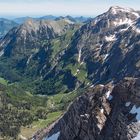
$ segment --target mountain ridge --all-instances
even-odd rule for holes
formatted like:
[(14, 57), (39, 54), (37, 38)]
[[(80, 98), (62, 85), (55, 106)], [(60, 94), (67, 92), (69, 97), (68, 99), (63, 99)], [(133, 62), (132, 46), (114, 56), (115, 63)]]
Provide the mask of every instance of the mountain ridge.
[[(28, 55), (28, 59), (23, 57), (17, 66), (17, 71), (19, 71), (18, 68), (30, 67), (30, 64), (26, 65), (28, 61), (32, 59), (36, 59), (36, 57), (32, 57), (32, 53), (31, 49), (38, 49), (43, 45), (39, 43), (37, 46), (37, 41), (44, 40), (46, 47), (43, 47), (40, 53), (45, 56), (43, 57), (37, 53), (37, 57), (44, 63), (39, 66), (37, 75), (46, 81), (47, 80), (55, 79), (61, 83), (61, 80), (66, 84), (67, 88), (73, 90), (78, 88), (82, 86), (109, 82), (113, 80), (116, 82), (122, 79), (127, 76), (132, 76), (137, 77), (139, 74), (139, 49), (138, 45), (139, 31), (137, 26), (139, 25), (139, 14), (137, 11), (130, 9), (126, 9), (118, 7), (111, 7), (107, 12), (100, 15), (86, 23), (83, 26), (81, 25), (77, 28), (77, 24), (68, 21), (63, 18), (56, 21), (43, 21), (45, 20), (37, 21), (29, 20), (24, 24), (20, 26), (22, 30), (21, 33), (24, 33), (24, 35), (17, 35), (17, 40), (19, 40), (18, 37), (21, 36), (21, 43), (23, 47), (19, 47), (20, 42), (16, 41), (17, 45), (13, 45), (15, 47), (10, 50), (12, 50), (17, 46), (18, 54), (23, 53), (24, 55), (24, 49), (22, 52), (21, 50), (30, 46), (29, 49), (31, 52), (29, 57)], [(75, 27), (78, 29), (77, 31), (72, 33), (69, 39), (69, 43), (65, 44), (65, 48), (58, 52), (53, 59), (54, 61), (49, 64), (45, 64), (45, 60), (47, 52), (49, 53), (48, 48), (50, 51), (52, 46), (50, 40), (63, 36), (62, 34), (66, 32), (74, 29)], [(4, 39), (1, 44), (1, 48), (4, 48), (3, 42), (9, 39)], [(69, 82), (68, 77), (72, 79), (73, 82)], [(13, 44), (9, 43), (6, 48)], [(26, 46), (24, 47), (24, 42), (27, 42)], [(60, 42), (59, 38), (55, 43)], [(25, 34), (25, 30), (27, 30), (27, 35)], [(47, 61), (51, 60), (47, 57)], [(133, 64), (130, 68), (131, 62)], [(126, 70), (124, 72), (124, 66)], [(15, 57), (13, 54), (13, 58)], [(61, 78), (63, 77), (63, 81)]]

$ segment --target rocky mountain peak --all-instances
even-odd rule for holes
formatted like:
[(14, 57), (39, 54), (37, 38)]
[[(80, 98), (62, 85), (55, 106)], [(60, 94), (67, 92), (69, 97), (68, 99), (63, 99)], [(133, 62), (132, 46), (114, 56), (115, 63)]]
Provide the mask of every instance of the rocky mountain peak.
[[(12, 40), (16, 41), (17, 45), (19, 41), (23, 46), (24, 44), (25, 46), (25, 42), (27, 47), (27, 43), (31, 45), (32, 44), (38, 40), (51, 39), (55, 38), (56, 37), (60, 36), (65, 33), (68, 29), (72, 29), (74, 25), (72, 25), (69, 21), (65, 22), (62, 20), (57, 21), (53, 20), (37, 20), (30, 18), (28, 18), (24, 23), (13, 29), (9, 31), (9, 32), (2, 41), (3, 42), (7, 42), (7, 40)], [(14, 37), (10, 35), (14, 34)], [(1, 43), (4, 44), (6, 43)], [(15, 39), (16, 37), (16, 40)]]
[(108, 13), (113, 16), (116, 16), (116, 21), (115, 25), (130, 24), (128, 25), (133, 24), (131, 23), (140, 17), (140, 14), (136, 11), (130, 8), (123, 8), (118, 6), (114, 6), (112, 7), (111, 7), (107, 13)]
[[(139, 46), (138, 48), (139, 42), (139, 28), (137, 27), (139, 24), (139, 17), (137, 16), (133, 16), (139, 14), (138, 12), (133, 10), (134, 9), (128, 9), (117, 7), (111, 7), (107, 12), (100, 15), (95, 18), (88, 23), (81, 27), (76, 33), (73, 38), (72, 43), (72, 47), (67, 50), (67, 54), (71, 54), (71, 57), (75, 56), (75, 57), (77, 61), (80, 65), (85, 64), (89, 75), (89, 77), (93, 82), (94, 83), (101, 83), (109, 81), (113, 79), (117, 81), (124, 78), (125, 76), (129, 76), (133, 75), (134, 77), (139, 75), (139, 71), (137, 67), (139, 67)], [(113, 13), (112, 10), (116, 10), (116, 13)], [(133, 65), (129, 64), (133, 61)], [(129, 61), (131, 58), (131, 62)]]
[(39, 27), (40, 23), (39, 22), (34, 20), (31, 18), (29, 19), (28, 19), (18, 28), (22, 31), (23, 30), (25, 30), (29, 33), (33, 32), (31, 31), (35, 31), (39, 30)]
[(119, 12), (123, 12), (128, 13), (137, 12), (133, 9), (131, 8), (125, 8), (117, 6), (113, 6), (109, 8), (109, 12), (113, 12), (111, 13), (116, 14)]
[(32, 18), (28, 18), (23, 24), (27, 25), (30, 24), (32, 25), (35, 20)]
[(76, 21), (74, 18), (70, 16), (66, 16), (66, 17), (61, 16), (57, 18), (56, 17), (56, 21), (62, 21), (68, 24), (74, 24)]
[(129, 8), (124, 8), (117, 6), (113, 6), (109, 8), (111, 9), (108, 10), (108, 13), (116, 15), (118, 15), (122, 14), (124, 16), (125, 14), (125, 16), (133, 19), (138, 18), (140, 17), (140, 16), (139, 12), (134, 10), (135, 9)]
[(97, 17), (92, 21), (93, 23), (93, 25), (103, 22), (102, 24), (107, 25), (104, 27), (110, 27), (108, 28), (112, 27), (110, 28), (114, 27), (112, 28), (119, 26), (125, 25), (129, 26), (133, 24), (132, 23), (140, 17), (140, 16), (139, 12), (134, 10), (130, 8), (124, 8), (117, 6), (113, 6), (111, 7), (110, 7), (108, 11), (101, 15), (100, 15)]

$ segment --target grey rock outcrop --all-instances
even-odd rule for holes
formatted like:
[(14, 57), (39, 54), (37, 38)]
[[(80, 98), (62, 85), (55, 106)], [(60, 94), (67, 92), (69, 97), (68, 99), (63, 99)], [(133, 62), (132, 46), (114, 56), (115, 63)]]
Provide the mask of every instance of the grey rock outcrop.
[(137, 136), (137, 135), (140, 130), (139, 118), (140, 112), (139, 113), (140, 105), (140, 79), (126, 78), (114, 87), (110, 84), (103, 86), (104, 85), (99, 85), (93, 88), (89, 88), (85, 94), (76, 99), (72, 105), (70, 106), (68, 110), (64, 115), (52, 128), (47, 135), (50, 139), (52, 135), (59, 133), (58, 140), (130, 140)]

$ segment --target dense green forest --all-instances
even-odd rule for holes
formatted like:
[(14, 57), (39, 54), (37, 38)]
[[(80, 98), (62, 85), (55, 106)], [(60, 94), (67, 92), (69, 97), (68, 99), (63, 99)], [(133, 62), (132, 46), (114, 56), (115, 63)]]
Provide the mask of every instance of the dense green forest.
[(0, 78), (0, 130), (0, 138), (7, 139), (5, 140), (14, 139), (20, 139), (21, 135), (23, 138), (23, 136), (28, 138), (32, 136), (36, 131), (45, 127), (46, 127), (54, 121), (60, 117), (65, 110), (67, 106), (77, 95), (73, 92), (68, 94), (69, 93), (61, 93), (54, 95), (47, 96), (45, 95), (36, 95), (30, 92), (24, 90), (20, 83), (10, 83), (2, 78)]

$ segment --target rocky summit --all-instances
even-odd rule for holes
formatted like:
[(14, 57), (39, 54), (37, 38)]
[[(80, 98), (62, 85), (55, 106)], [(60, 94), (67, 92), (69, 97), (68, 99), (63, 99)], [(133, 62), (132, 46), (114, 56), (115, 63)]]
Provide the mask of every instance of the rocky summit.
[[(59, 121), (56, 122), (56, 123), (47, 134), (46, 139), (44, 136), (44, 140), (101, 140), (129, 140), (134, 139), (132, 140), (138, 139), (140, 128), (140, 123), (139, 125), (140, 117), (140, 106), (139, 102), (140, 90), (140, 79), (129, 78), (125, 78), (125, 79), (116, 85), (115, 86), (110, 83), (106, 85), (99, 85), (93, 88), (93, 87), (89, 88), (83, 95), (77, 98), (69, 108), (68, 110)], [(49, 129), (46, 129), (46, 133), (47, 131)]]
[(118, 7), (111, 7), (107, 12), (95, 18), (85, 25), (80, 28), (76, 33), (73, 38), (71, 46), (66, 53), (67, 56), (69, 54), (72, 60), (74, 55), (77, 59), (75, 60), (81, 65), (86, 64), (87, 76), (93, 83), (102, 83), (107, 82), (112, 80), (117, 81), (122, 79), (126, 76), (139, 76), (139, 65), (138, 67), (140, 53), (139, 46), (139, 37), (140, 37), (138, 24), (139, 20), (139, 13), (131, 9), (126, 9)]

